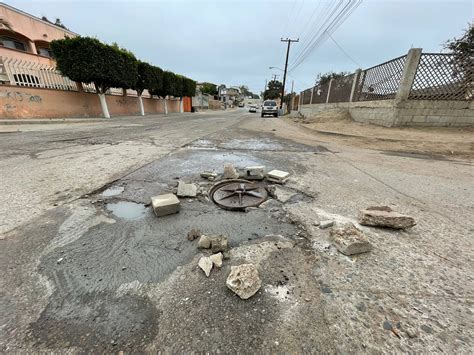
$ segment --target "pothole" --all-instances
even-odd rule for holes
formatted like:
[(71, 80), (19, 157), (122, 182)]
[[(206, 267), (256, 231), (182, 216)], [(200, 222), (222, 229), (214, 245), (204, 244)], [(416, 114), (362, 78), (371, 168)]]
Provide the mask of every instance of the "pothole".
[(120, 201), (112, 203), (107, 203), (106, 208), (111, 211), (114, 216), (127, 220), (137, 220), (145, 217), (147, 210), (144, 204), (137, 203), (128, 201)]

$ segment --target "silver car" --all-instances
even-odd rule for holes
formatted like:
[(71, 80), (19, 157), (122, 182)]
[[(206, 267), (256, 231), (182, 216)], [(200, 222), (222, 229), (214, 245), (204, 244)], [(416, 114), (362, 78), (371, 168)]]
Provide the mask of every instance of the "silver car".
[(261, 117), (264, 117), (264, 115), (273, 115), (274, 117), (278, 117), (278, 107), (276, 101), (272, 100), (268, 100), (264, 101), (262, 106)]

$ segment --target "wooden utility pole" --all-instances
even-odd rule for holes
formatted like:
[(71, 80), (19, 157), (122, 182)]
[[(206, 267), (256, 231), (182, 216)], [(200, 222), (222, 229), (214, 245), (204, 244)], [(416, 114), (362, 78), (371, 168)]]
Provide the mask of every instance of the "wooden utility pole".
[(285, 39), (281, 38), (281, 42), (286, 42), (288, 43), (287, 48), (286, 58), (284, 72), (282, 88), (281, 96), (280, 109), (282, 109), (285, 89), (286, 78), (288, 62), (289, 56), (290, 46), (292, 42), (299, 42), (299, 39), (294, 40), (287, 38)]

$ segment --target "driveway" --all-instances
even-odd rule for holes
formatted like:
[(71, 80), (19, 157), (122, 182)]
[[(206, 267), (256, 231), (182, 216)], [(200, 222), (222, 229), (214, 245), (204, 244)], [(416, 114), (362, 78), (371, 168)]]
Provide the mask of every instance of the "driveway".
[[(143, 351), (254, 352), (433, 352), (468, 353), (472, 350), (473, 258), (473, 161), (387, 154), (382, 151), (351, 146), (280, 119), (264, 118), (238, 110), (225, 112), (123, 118), (97, 122), (44, 125), (1, 135), (0, 163), (2, 178), (2, 235), (0, 255), (1, 279), (1, 306), (0, 344), (2, 351), (139, 352)], [(282, 187), (285, 198), (272, 199), (261, 208), (240, 212), (221, 210), (208, 199), (207, 192), (213, 183), (199, 177), (202, 170), (222, 171), (225, 162), (237, 166), (264, 165), (266, 170), (279, 169), (292, 173), (289, 181)], [(337, 224), (356, 223), (359, 209), (380, 204), (415, 217), (417, 225), (406, 232), (360, 226), (374, 247), (371, 252), (348, 257), (338, 252), (331, 242), (328, 229), (320, 229), (319, 222), (332, 219)], [(207, 234), (227, 234), (231, 250), (221, 269), (213, 269), (207, 278), (197, 264), (204, 252), (185, 236), (194, 227)], [(149, 207), (150, 196), (174, 191), (178, 180), (198, 184), (201, 194), (196, 198), (182, 198), (180, 214), (156, 218)], [(225, 286), (231, 266), (252, 262), (258, 269), (263, 286), (253, 297), (243, 301)]]

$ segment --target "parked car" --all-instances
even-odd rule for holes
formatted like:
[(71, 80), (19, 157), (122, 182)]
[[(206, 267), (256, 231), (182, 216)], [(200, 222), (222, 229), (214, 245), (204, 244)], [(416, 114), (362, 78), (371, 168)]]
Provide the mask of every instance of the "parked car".
[(244, 103), (242, 102), (243, 103), (239, 103), (238, 107), (241, 108), (245, 107), (244, 106)]
[(249, 112), (254, 113), (258, 112), (257, 111), (257, 105), (250, 105), (249, 108)]
[(264, 117), (264, 115), (273, 115), (274, 117), (278, 117), (278, 107), (276, 101), (272, 100), (268, 100), (264, 101), (262, 106), (261, 117)]

